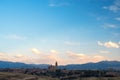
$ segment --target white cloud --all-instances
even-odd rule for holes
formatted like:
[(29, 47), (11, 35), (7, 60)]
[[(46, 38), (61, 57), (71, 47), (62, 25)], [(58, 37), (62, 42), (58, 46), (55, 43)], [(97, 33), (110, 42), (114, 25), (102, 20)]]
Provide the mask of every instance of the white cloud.
[(20, 58), (24, 56), (22, 54), (18, 54), (14, 56), (17, 58)]
[(107, 47), (118, 48), (120, 47), (117, 43), (115, 43), (110, 41), (108, 43), (107, 41), (104, 45)]
[(105, 6), (102, 8), (107, 9), (113, 12), (117, 12), (120, 11), (120, 0), (114, 0), (114, 3), (111, 5), (109, 6)]
[(111, 53), (108, 51), (102, 50), (98, 52), (106, 54)]
[(31, 50), (34, 54), (38, 54), (37, 55), (41, 53), (40, 50), (39, 50), (36, 48), (32, 48)]
[(77, 58), (81, 59), (85, 59), (87, 56), (85, 54), (81, 53), (76, 53), (68, 51), (67, 52), (67, 56), (71, 58), (72, 59), (77, 59)]
[(44, 63), (49, 64), (51, 64), (56, 61), (61, 62), (61, 58), (59, 56), (59, 52), (57, 50), (51, 49), (49, 53), (42, 53), (44, 52), (40, 53), (42, 52), (38, 50), (39, 49), (33, 48), (30, 50), (36, 55), (37, 55), (35, 60), (37, 61), (34, 63), (39, 63), (46, 64)]
[(118, 43), (112, 42), (110, 41), (103, 43), (99, 41), (98, 40), (98, 45), (103, 46), (110, 48), (119, 48), (120, 47)]
[(106, 23), (106, 25), (105, 23), (103, 27), (106, 28), (116, 28), (118, 27), (114, 24), (112, 24)]
[(50, 53), (56, 54), (59, 52), (53, 49), (49, 51), (52, 52)]
[(102, 42), (98, 41), (98, 43), (97, 41), (98, 45), (102, 46), (103, 45), (104, 45)]

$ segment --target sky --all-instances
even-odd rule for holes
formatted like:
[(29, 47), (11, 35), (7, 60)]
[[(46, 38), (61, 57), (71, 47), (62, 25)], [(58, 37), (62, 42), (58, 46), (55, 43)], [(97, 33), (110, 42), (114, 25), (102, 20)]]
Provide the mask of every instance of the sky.
[(6, 61), (21, 62), (27, 63), (30, 64), (53, 64), (57, 61), (59, 65), (76, 64), (81, 64), (91, 62), (97, 62), (105, 60), (115, 60), (120, 61), (120, 0), (0, 0), (0, 60)]

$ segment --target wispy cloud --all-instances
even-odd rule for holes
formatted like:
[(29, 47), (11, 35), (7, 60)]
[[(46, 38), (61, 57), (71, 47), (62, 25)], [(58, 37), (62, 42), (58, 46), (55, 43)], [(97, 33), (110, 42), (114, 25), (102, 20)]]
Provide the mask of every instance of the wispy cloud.
[(109, 51), (101, 50), (98, 52), (105, 54), (109, 54), (110, 52)]
[(65, 43), (64, 41), (65, 45), (72, 46), (77, 46), (81, 44), (79, 42), (75, 42), (65, 41)]
[(120, 11), (120, 0), (112, 0), (114, 1), (112, 5), (108, 6), (105, 6), (102, 8), (107, 9), (113, 12), (117, 12)]
[(35, 62), (32, 60), (35, 60), (31, 57), (27, 55), (20, 54), (14, 55), (10, 55), (6, 53), (1, 53), (0, 51), (0, 60), (8, 61), (17, 62), (31, 63)]
[(36, 57), (32, 57), (28, 55), (18, 54), (11, 56), (12, 60), (9, 61), (18, 62), (30, 63), (34, 63), (36, 59), (34, 58)]
[(120, 17), (116, 17), (118, 18), (115, 18), (115, 20), (120, 21)]
[(112, 32), (113, 36), (118, 37), (120, 36), (120, 33), (118, 32), (113, 32), (113, 34)]
[(60, 57), (61, 53), (55, 50), (50, 50), (50, 53), (48, 54), (49, 53), (45, 54), (46, 53), (41, 54), (36, 58), (36, 62), (34, 63), (39, 62), (37, 63), (42, 63), (53, 64), (53, 62), (58, 61), (60, 65), (61, 64), (63, 65), (68, 64), (80, 64), (90, 62), (96, 62), (107, 59), (106, 57), (99, 55), (91, 55), (93, 56), (86, 55), (83, 53), (77, 53), (69, 51), (64, 52), (64, 57)]
[(103, 43), (99, 41), (98, 40), (98, 45), (107, 47), (108, 48), (119, 48), (120, 47), (118, 43), (117, 43), (110, 41)]
[(59, 51), (53, 49), (49, 51), (52, 53), (57, 54), (58, 52)]
[(8, 62), (11, 58), (9, 60), (9, 55), (5, 53), (1, 52), (0, 53), (0, 60), (8, 60)]
[(111, 24), (107, 23), (102, 26), (105, 28), (116, 28), (118, 27), (114, 24)]
[(20, 40), (24, 40), (28, 38), (21, 36), (15, 34), (11, 34), (6, 36), (5, 37), (5, 38), (12, 39)]
[(60, 3), (58, 4), (54, 3), (50, 3), (49, 6), (54, 7), (66, 6), (70, 5), (67, 3)]
[(120, 42), (118, 43), (119, 45), (120, 43)]
[(67, 6), (71, 4), (67, 2), (64, 1), (66, 0), (49, 0), (49, 5), (50, 7), (54, 7)]
[(107, 59), (106, 58), (106, 57), (99, 55), (91, 55), (93, 56), (86, 55), (82, 53), (76, 53), (69, 51), (67, 51), (67, 55), (68, 57), (67, 61), (69, 62), (67, 62), (68, 64), (72, 63), (77, 64), (91, 62), (97, 62), (103, 60)]
[(103, 46), (104, 44), (102, 42), (98, 41), (98, 43), (97, 41), (98, 45)]
[(57, 60), (60, 65), (71, 64), (80, 64), (90, 62), (96, 62), (107, 59), (106, 57), (99, 55), (94, 55), (88, 56), (90, 55), (86, 55), (83, 53), (77, 53), (69, 51), (64, 52), (64, 56), (62, 57), (60, 57), (61, 53), (53, 49), (51, 50), (50, 51), (50, 52), (46, 54), (47, 53), (36, 54), (32, 53), (34, 54), (33, 56), (21, 54), (9, 55), (5, 53), (0, 53), (0, 60), (10, 61), (17, 62), (31, 63), (38, 64), (54, 64), (55, 60), (56, 62)]
[(85, 54), (81, 53), (76, 53), (69, 51), (66, 52), (68, 56), (69, 57), (73, 59), (80, 58), (78, 59), (83, 59), (87, 57)]
[(38, 54), (37, 55), (41, 53), (40, 50), (39, 50), (36, 48), (32, 48), (31, 50), (34, 54)]

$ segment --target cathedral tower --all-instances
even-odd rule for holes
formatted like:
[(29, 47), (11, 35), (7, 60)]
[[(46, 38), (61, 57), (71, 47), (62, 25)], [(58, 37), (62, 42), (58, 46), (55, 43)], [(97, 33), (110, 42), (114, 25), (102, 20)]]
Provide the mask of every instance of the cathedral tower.
[(58, 65), (57, 60), (55, 63), (55, 66), (57, 69)]

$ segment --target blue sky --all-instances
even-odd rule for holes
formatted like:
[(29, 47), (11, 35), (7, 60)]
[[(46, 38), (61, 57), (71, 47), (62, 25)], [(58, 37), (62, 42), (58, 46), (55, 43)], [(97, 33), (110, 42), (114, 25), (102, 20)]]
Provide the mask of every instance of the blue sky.
[(57, 61), (61, 64), (79, 64), (89, 62), (97, 62), (103, 60), (120, 60), (119, 54), (120, 50), (120, 0), (0, 0), (0, 60), (15, 61), (19, 62), (32, 63), (44, 63), (51, 64)]

